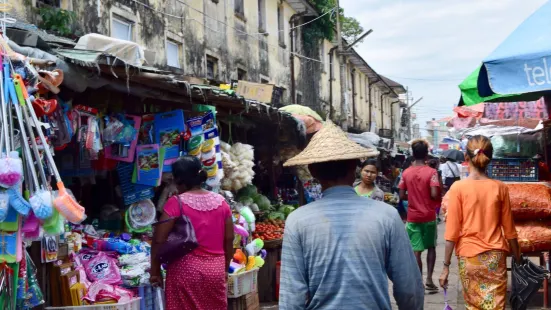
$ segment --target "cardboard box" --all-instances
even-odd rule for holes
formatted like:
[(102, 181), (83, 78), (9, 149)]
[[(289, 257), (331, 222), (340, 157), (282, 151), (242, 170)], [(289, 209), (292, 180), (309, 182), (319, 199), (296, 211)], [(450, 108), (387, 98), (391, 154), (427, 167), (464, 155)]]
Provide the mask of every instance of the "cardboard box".
[(258, 292), (254, 292), (238, 298), (228, 299), (228, 309), (231, 310), (259, 310), (260, 306)]
[(259, 297), (258, 292), (253, 292), (246, 295), (245, 296), (245, 301), (246, 309), (249, 310), (259, 310), (260, 308)]
[(259, 102), (271, 104), (272, 103), (276, 104), (272, 100), (274, 92), (277, 88), (274, 84), (265, 84), (255, 83), (244, 81), (238, 81), (236, 92), (238, 95), (242, 96), (246, 99), (250, 100), (254, 100)]

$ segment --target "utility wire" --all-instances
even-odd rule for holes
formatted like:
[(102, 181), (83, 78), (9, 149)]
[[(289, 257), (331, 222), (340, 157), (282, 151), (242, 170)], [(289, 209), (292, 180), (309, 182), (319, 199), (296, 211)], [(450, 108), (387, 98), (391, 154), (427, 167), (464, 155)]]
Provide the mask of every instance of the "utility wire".
[[(273, 34), (273, 32), (249, 33), (238, 29), (226, 23), (208, 15), (201, 11), (195, 8), (181, 0), (178, 0), (178, 2), (191, 9), (201, 14), (210, 19), (244, 34), (252, 36), (261, 35), (266, 35)], [(137, 0), (131, 0), (134, 2), (147, 8), (151, 10), (169, 17), (180, 19), (184, 19), (184, 17), (167, 13), (156, 9), (147, 4), (141, 2)], [(328, 14), (330, 14), (338, 8), (334, 7), (334, 8), (317, 17), (314, 19), (302, 24), (289, 28), (291, 30), (297, 29), (314, 22)], [(282, 29), (274, 33), (284, 32), (286, 30)]]

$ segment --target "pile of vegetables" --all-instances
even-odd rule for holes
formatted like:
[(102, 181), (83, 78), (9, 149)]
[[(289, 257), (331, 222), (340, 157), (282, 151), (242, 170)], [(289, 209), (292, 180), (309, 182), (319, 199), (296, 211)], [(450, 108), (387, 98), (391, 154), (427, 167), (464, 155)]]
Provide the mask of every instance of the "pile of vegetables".
[(269, 220), (285, 220), (289, 214), (295, 210), (295, 207), (289, 205), (285, 205), (280, 202), (274, 206), (267, 197), (259, 193), (257, 189), (254, 185), (248, 185), (243, 188), (237, 193), (237, 201), (243, 205), (250, 207), (253, 212), (264, 212)]
[(253, 238), (259, 238), (267, 241), (280, 239), (283, 237), (283, 233), (285, 226), (284, 220), (267, 220), (256, 224), (256, 229), (253, 233)]

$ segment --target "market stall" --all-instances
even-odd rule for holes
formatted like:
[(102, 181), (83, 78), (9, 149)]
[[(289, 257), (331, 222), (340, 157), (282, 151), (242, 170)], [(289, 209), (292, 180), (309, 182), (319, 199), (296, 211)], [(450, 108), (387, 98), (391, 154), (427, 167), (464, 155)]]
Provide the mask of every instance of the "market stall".
[[(295, 178), (280, 171), (279, 149), (284, 146), (302, 147), (305, 141), (305, 124), (287, 112), (281, 112), (267, 104), (247, 100), (235, 94), (235, 89), (191, 84), (185, 78), (176, 79), (167, 72), (118, 61), (117, 65), (112, 65), (116, 55), (80, 50), (59, 49), (56, 62), (49, 62), (43, 67), (34, 67), (20, 54), (11, 63), (5, 58), (0, 90), (7, 101), (0, 111), (1, 136), (0, 141), (0, 187), (0, 228), (4, 246), (0, 275), (3, 283), (12, 283), (0, 287), (0, 303), (3, 309), (15, 309), (16, 303), (62, 307), (111, 305), (136, 309), (151, 309), (161, 296), (149, 285), (150, 249), (153, 225), (168, 198), (177, 192), (171, 181), (171, 164), (184, 154), (200, 157), (208, 177), (205, 188), (224, 194), (233, 211), (236, 237), (235, 252), (228, 281), (229, 304), (237, 309), (258, 307), (259, 272), (271, 265), (268, 276), (274, 281), (267, 284), (275, 294), (275, 269), (280, 255), (269, 255), (274, 248), (280, 251), (285, 218), (299, 202)], [(73, 83), (63, 83), (63, 77), (86, 73), (89, 78), (73, 88)], [(55, 64), (63, 64), (63, 71)]]

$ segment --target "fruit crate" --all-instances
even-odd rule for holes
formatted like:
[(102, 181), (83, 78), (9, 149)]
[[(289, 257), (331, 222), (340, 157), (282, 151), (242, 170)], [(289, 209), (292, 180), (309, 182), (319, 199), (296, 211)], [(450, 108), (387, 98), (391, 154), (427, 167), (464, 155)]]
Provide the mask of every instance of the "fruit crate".
[(140, 310), (140, 298), (135, 298), (130, 301), (124, 303), (96, 305), (80, 306), (54, 307), (47, 307), (46, 310)]
[(497, 158), (492, 160), (492, 161), (488, 167), (488, 176), (494, 179), (504, 181), (529, 182), (537, 182), (539, 179), (539, 169), (538, 160), (526, 158)]
[(237, 298), (245, 295), (249, 293), (257, 291), (258, 273), (259, 269), (257, 268), (242, 273), (236, 274), (231, 274), (228, 276), (227, 289), (227, 298)]

